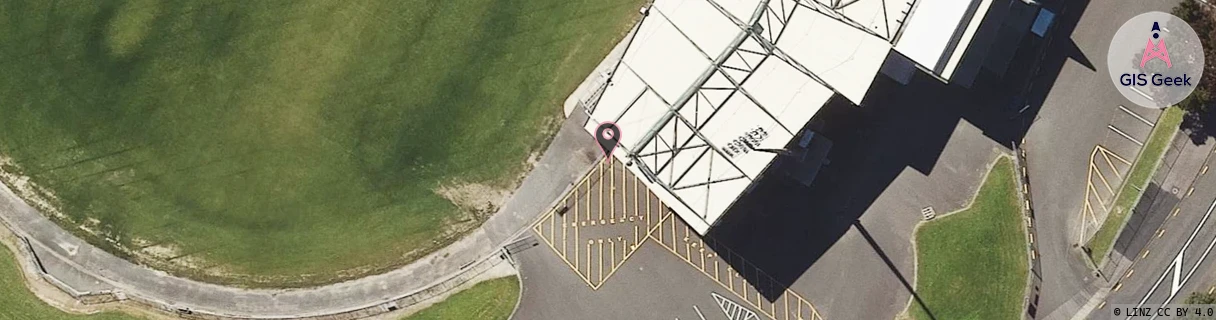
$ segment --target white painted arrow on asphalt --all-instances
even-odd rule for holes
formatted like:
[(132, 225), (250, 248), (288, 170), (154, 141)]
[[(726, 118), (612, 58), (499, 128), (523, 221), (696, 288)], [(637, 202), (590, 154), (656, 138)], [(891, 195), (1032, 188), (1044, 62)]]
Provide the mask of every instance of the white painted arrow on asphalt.
[(718, 304), (722, 312), (731, 320), (755, 320), (759, 319), (756, 313), (745, 307), (731, 300), (716, 293), (711, 292), (711, 295)]
[[(1172, 280), (1171, 291), (1169, 297), (1159, 305), (1163, 306), (1170, 303), (1176, 296), (1181, 287), (1186, 284), (1199, 266), (1207, 257), (1216, 244), (1216, 238), (1214, 238), (1186, 275), (1182, 276), (1183, 262), (1183, 254), (1193, 242), (1198, 234), (1203, 229), (1216, 206), (1216, 201), (1213, 201), (1210, 207), (1187, 240), (1182, 246), (1172, 263), (1171, 263), (1137, 305), (1137, 307), (1142, 307), (1149, 298), (1160, 286), (1167, 276), (1172, 273), (1174, 276)], [(1156, 319), (1155, 315), (1149, 319)], [(1171, 273), (1170, 266), (1173, 269)]]
[(1172, 285), (1171, 290), (1171, 296), (1175, 295), (1179, 291), (1181, 287), (1181, 282), (1182, 278), (1183, 256), (1184, 252), (1179, 252), (1172, 264), (1174, 268)]

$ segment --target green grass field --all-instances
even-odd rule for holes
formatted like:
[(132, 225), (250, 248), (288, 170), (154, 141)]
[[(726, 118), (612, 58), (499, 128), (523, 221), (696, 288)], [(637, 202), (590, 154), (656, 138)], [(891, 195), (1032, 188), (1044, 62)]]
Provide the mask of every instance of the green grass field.
[(1126, 223), (1131, 211), (1137, 204), (1140, 198), (1160, 164), (1160, 160), (1170, 144), (1171, 140), (1175, 135), (1183, 118), (1183, 111), (1177, 107), (1170, 107), (1163, 112), (1136, 160), (1134, 161), (1125, 181), (1118, 194), (1112, 208), (1100, 228), (1088, 242), (1090, 259), (1100, 266), (1112, 247), (1116, 236)]
[(520, 283), (516, 277), (504, 277), (483, 282), (457, 293), (438, 303), (401, 320), (446, 320), (450, 319), (473, 320), (506, 320), (510, 317), (519, 298)]
[(0, 289), (0, 319), (27, 320), (129, 320), (138, 319), (124, 314), (112, 312), (90, 315), (74, 315), (63, 312), (43, 302), (28, 290), (20, 272), (21, 272), (14, 255), (6, 246), (0, 245)]
[[(561, 117), (561, 102), (609, 51), (635, 21), (642, 0), (284, 1), (34, 1), (0, 1), (0, 140), (3, 168), (31, 177), (67, 228), (106, 249), (177, 274), (205, 281), (257, 287), (317, 285), (388, 270), (448, 244), (478, 225), (488, 214), (481, 190), (510, 191), (528, 167), (527, 160), (547, 144)], [(440, 195), (438, 189), (473, 195), (465, 204)]]
[(918, 264), (916, 285), (918, 293), (931, 313), (931, 318), (915, 300), (909, 307), (909, 312), (917, 319), (1021, 319), (1021, 306), (1028, 273), (1028, 266), (1025, 230), (1019, 204), (1012, 160), (1002, 156), (992, 169), (969, 208), (926, 223), (919, 227), (916, 238)]

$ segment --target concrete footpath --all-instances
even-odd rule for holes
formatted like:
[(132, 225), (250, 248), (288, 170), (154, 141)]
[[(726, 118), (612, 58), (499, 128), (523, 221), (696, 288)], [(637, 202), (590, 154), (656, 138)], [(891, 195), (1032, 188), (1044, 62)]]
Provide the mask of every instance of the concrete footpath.
[(483, 225), (464, 238), (411, 264), (386, 273), (319, 287), (300, 289), (243, 289), (204, 283), (177, 277), (129, 262), (93, 246), (67, 232), (20, 199), (6, 186), (0, 184), (0, 222), (20, 239), (18, 256), (25, 267), (39, 271), (47, 281), (84, 303), (99, 303), (120, 300), (130, 300), (178, 315), (202, 318), (292, 318), (323, 317), (327, 319), (353, 319), (394, 311), (444, 293), (510, 260), (502, 249), (564, 193), (596, 163), (601, 153), (582, 127), (585, 117), (577, 113), (565, 121), (537, 165), (524, 180), (510, 200)]

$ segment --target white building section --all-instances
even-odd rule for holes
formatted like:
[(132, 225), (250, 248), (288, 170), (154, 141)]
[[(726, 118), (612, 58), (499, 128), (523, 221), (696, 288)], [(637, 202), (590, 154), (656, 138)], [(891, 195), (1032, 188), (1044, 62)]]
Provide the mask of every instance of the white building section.
[(925, 70), (946, 80), (951, 80), (967, 48), (994, 0), (917, 0), (909, 19), (898, 34), (895, 49)]
[(696, 231), (703, 234), (759, 179), (781, 150), (802, 133), (803, 127), (836, 92), (857, 104), (862, 100), (891, 48), (890, 42), (910, 4), (889, 7), (881, 0), (802, 0), (656, 0), (636, 30), (610, 81), (585, 108), (590, 117), (585, 127), (591, 133), (601, 122), (612, 121), (621, 128), (621, 142), (612, 155), (645, 181), (650, 190)]

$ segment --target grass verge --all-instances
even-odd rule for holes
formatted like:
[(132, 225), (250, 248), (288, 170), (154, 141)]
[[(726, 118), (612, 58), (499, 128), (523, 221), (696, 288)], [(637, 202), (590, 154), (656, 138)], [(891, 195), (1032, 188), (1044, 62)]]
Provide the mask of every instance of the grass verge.
[(512, 313), (519, 297), (520, 284), (516, 277), (511, 276), (485, 281), (463, 291), (454, 294), (446, 299), (401, 320), (442, 320), (451, 319), (474, 320), (507, 320)]
[(969, 208), (936, 219), (921, 225), (916, 231), (917, 271), (917, 293), (924, 304), (924, 308), (914, 299), (907, 312), (919, 320), (940, 319), (1020, 319), (1022, 303), (1028, 269), (1025, 229), (1019, 203), (1012, 159), (1002, 156), (995, 163)]
[(1141, 196), (1160, 164), (1160, 160), (1169, 146), (1171, 141), (1178, 129), (1183, 117), (1183, 111), (1176, 107), (1169, 107), (1163, 112), (1139, 155), (1133, 163), (1125, 181), (1119, 191), (1111, 210), (1097, 232), (1087, 243), (1089, 258), (1100, 267), (1112, 246), (1116, 236), (1126, 223), (1131, 211), (1137, 204)]
[[(484, 221), (513, 189), (560, 122), (562, 101), (626, 33), (644, 0), (428, 1), (186, 1), (170, 4), (147, 0), (67, 1), (13, 0), (0, 4), (0, 169), (29, 177), (38, 188), (13, 188), (71, 232), (108, 251), (177, 275), (209, 282), (252, 287), (308, 287), (389, 271), (455, 241)], [(9, 175), (6, 184), (24, 184), (22, 179)]]
[(0, 244), (0, 269), (0, 309), (0, 319), (44, 320), (130, 320), (139, 318), (116, 312), (108, 312), (90, 315), (79, 315), (66, 313), (45, 303), (26, 289), (26, 285), (14, 253), (6, 246)]

